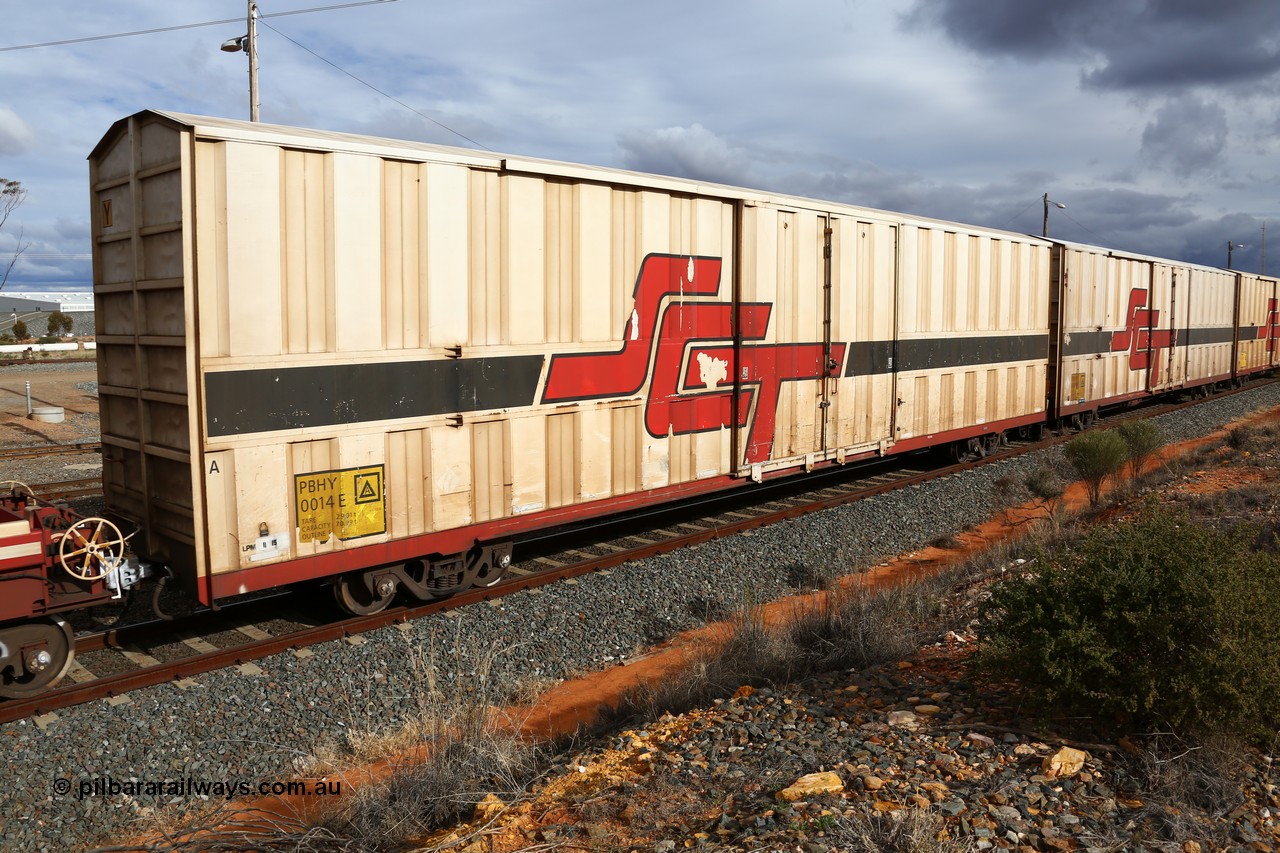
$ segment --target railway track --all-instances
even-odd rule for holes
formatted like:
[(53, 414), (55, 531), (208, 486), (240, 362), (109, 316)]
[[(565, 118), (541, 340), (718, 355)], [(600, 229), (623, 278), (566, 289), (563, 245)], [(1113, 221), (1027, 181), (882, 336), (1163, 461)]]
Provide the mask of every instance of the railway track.
[(100, 442), (85, 442), (76, 444), (54, 445), (41, 445), (4, 448), (0, 448), (0, 462), (63, 455), (101, 453), (102, 446)]
[[(29, 487), (32, 494), (37, 498), (47, 503), (60, 500), (66, 500), (74, 498), (102, 496), (102, 482), (100, 476), (82, 479), (43, 483)], [(0, 479), (0, 483), (9, 483), (18, 481)]]
[(31, 486), (32, 491), (37, 498), (47, 502), (81, 497), (98, 496), (102, 494), (102, 481), (100, 476), (80, 479), (45, 483)]
[[(329, 621), (318, 606), (301, 601), (299, 593), (281, 593), (184, 618), (180, 623), (148, 622), (77, 636), (75, 661), (62, 686), (32, 698), (0, 702), (0, 724), (100, 699), (119, 697), (145, 687), (191, 678), (201, 673), (233, 666), (252, 667), (253, 661), (291, 650), (302, 655), (307, 647), (542, 586), (860, 500), (1065, 442), (1071, 433), (1012, 443), (980, 459), (930, 468), (916, 466), (917, 457), (894, 458), (814, 475), (769, 483), (726, 497), (696, 499), (649, 513), (642, 522), (633, 517), (608, 520), (588, 529), (531, 536), (516, 542), (517, 557), (504, 580), (493, 587), (468, 591), (441, 601), (394, 606), (376, 614)], [(1118, 412), (1100, 420), (1103, 427), (1131, 418), (1154, 416), (1203, 402), (1194, 400), (1180, 403), (1159, 403)], [(220, 647), (209, 639), (214, 635), (233, 641)]]

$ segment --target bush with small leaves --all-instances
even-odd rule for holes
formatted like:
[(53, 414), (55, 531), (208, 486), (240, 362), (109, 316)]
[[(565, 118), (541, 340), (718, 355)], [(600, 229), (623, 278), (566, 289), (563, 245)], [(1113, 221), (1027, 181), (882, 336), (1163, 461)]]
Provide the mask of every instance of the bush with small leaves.
[(1032, 496), (1043, 503), (1051, 509), (1063, 495), (1065, 487), (1055, 472), (1049, 467), (1041, 466), (1028, 473), (1023, 481), (1025, 486)]
[(1064, 446), (1062, 454), (1085, 483), (1091, 505), (1097, 508), (1101, 499), (1101, 492), (1106, 478), (1120, 471), (1128, 459), (1129, 449), (1123, 439), (1113, 430), (1084, 432), (1074, 438)]
[(1131, 477), (1137, 476), (1145, 466), (1146, 462), (1165, 442), (1165, 437), (1161, 429), (1148, 419), (1125, 422), (1116, 430), (1128, 449), (1128, 461)]
[(1168, 725), (1188, 731), (1224, 732), (1251, 738), (1274, 736), (1280, 717), (1280, 556), (1253, 548), (1257, 531), (1243, 526), (1224, 531), (1193, 523), (1185, 512), (1147, 502), (1134, 522), (1096, 528), (1074, 548), (1051, 551), (1036, 561), (1038, 571), (996, 584), (981, 613), (982, 669), (997, 677), (1015, 677), (1050, 710), (1129, 719), (1137, 725)]

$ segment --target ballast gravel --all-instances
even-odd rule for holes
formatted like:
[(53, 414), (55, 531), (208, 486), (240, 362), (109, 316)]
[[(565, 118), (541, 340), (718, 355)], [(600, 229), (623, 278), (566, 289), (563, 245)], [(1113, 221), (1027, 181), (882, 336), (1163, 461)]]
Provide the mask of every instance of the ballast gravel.
[[(901, 491), (530, 592), (338, 642), (261, 660), (254, 666), (199, 675), (184, 686), (166, 685), (135, 692), (118, 704), (104, 700), (0, 727), (6, 758), (0, 770), (0, 848), (17, 850), (63, 851), (111, 843), (147, 832), (157, 806), (201, 806), (199, 795), (153, 796), (109, 792), (141, 783), (251, 784), (289, 777), (310, 765), (311, 755), (343, 746), (348, 733), (393, 729), (414, 716), (429, 669), (441, 684), (466, 683), (481, 658), (492, 657), (492, 678), (555, 680), (612, 665), (671, 633), (694, 626), (709, 608), (770, 600), (793, 590), (788, 581), (801, 568), (822, 569), (831, 562), (855, 568), (920, 547), (990, 517), (1003, 481), (1018, 481), (1059, 451), (1051, 450), (1002, 462)], [(1271, 385), (1160, 417), (1157, 421), (1171, 443), (1202, 435), (1251, 412), (1280, 405), (1280, 385)]]

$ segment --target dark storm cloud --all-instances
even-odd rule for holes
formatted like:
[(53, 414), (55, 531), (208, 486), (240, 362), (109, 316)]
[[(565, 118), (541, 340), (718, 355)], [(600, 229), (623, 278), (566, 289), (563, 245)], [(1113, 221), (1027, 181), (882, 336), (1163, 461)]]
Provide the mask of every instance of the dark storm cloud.
[(1170, 100), (1158, 109), (1153, 120), (1147, 125), (1142, 137), (1142, 154), (1154, 161), (1167, 165), (1177, 174), (1186, 176), (1214, 165), (1219, 159), (1226, 144), (1228, 130), (1226, 112), (1220, 105), (1192, 96), (1187, 96)]
[(959, 44), (979, 52), (1001, 54), (1033, 59), (1081, 52), (1080, 44), (1092, 38), (1104, 13), (1114, 14), (1123, 9), (1131, 16), (1138, 4), (1129, 0), (1075, 0), (1071, 2), (1027, 2), (1023, 0), (919, 0), (906, 19), (912, 24), (937, 26)]
[[(1050, 188), (1053, 198), (1066, 204), (1067, 208), (1050, 210), (1049, 235), (1061, 239), (1212, 266), (1226, 265), (1225, 245), (1228, 238), (1249, 246), (1234, 253), (1236, 268), (1257, 270), (1261, 221), (1244, 213), (1209, 217), (1196, 211), (1196, 197), (1112, 187)], [(1012, 174), (997, 181), (968, 185), (935, 181), (924, 175), (886, 172), (864, 163), (849, 163), (821, 174), (795, 172), (770, 181), (776, 190), (895, 211), (1037, 235), (1041, 232), (1043, 211), (1040, 194), (1027, 189), (1049, 186), (1048, 175), (1037, 173)], [(1280, 244), (1280, 228), (1276, 228), (1272, 240)], [(1280, 259), (1280, 245), (1273, 250), (1273, 258)]]
[(748, 165), (751, 159), (746, 152), (732, 146), (725, 140), (700, 124), (695, 123), (688, 127), (672, 127), (649, 130), (633, 130), (619, 134), (618, 143), (622, 150), (624, 167), (632, 170), (674, 176), (696, 180), (742, 186), (760, 186)]
[(938, 27), (959, 44), (977, 52), (1030, 60), (1057, 56), (1080, 60), (1084, 84), (1102, 89), (1141, 91), (1193, 85), (1216, 87), (1262, 80), (1280, 71), (1280, 3), (1257, 0), (1068, 0), (1061, 2), (1029, 2), (1025, 0), (920, 0), (906, 19), (911, 24)]

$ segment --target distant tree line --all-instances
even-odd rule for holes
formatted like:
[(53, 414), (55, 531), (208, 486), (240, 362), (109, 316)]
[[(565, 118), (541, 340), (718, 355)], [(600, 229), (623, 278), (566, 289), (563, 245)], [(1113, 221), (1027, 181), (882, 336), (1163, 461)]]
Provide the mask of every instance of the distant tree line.
[[(56, 311), (49, 314), (47, 318), (47, 337), (40, 339), (39, 343), (49, 343), (54, 342), (71, 333), (74, 326), (74, 320), (70, 315), (60, 311)], [(29, 327), (25, 321), (18, 319), (14, 323), (9, 334), (2, 337), (18, 341), (26, 341), (32, 336)]]

